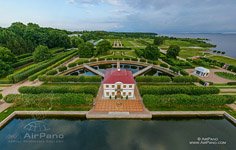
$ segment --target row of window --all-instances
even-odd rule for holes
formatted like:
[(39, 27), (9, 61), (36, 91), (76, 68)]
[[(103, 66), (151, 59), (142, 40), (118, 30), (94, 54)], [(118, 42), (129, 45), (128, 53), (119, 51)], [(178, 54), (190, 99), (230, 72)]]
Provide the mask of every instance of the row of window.
[[(128, 96), (131, 96), (133, 94), (130, 92), (126, 92), (128, 93), (124, 92), (122, 93), (124, 97), (125, 96), (128, 94)], [(106, 92), (106, 96), (110, 96), (110, 92)], [(111, 95), (114, 96), (115, 96), (115, 92), (112, 92)]]
[[(132, 88), (133, 86), (132, 85), (126, 86), (128, 85), (123, 85), (123, 88), (128, 88), (126, 87)], [(112, 88), (115, 88), (115, 85), (111, 85)], [(109, 85), (106, 85), (106, 88), (109, 88)], [(121, 85), (116, 86), (119, 87), (121, 87)]]

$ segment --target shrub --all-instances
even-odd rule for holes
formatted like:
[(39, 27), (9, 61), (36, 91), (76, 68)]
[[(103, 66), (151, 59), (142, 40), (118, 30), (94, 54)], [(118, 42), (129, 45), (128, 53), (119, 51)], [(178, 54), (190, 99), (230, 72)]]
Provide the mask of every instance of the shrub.
[(226, 84), (231, 85), (236, 85), (236, 82), (229, 82)]
[(33, 62), (33, 58), (31, 57), (28, 58), (23, 60), (21, 60), (13, 64), (12, 65), (13, 68), (16, 68), (30, 63)]
[(177, 67), (171, 66), (170, 69), (171, 70), (176, 73), (178, 73), (181, 69)]
[(218, 88), (214, 87), (206, 87), (188, 86), (155, 86), (151, 86), (143, 85), (139, 87), (139, 88), (141, 95), (150, 94), (156, 95), (173, 94), (182, 94), (195, 95), (212, 94), (217, 94), (221, 91)]
[(65, 85), (57, 86), (53, 86), (43, 85), (41, 86), (27, 86), (21, 87), (19, 88), (19, 92), (23, 94), (33, 94), (50, 93), (62, 93), (60, 94), (67, 93), (80, 93), (91, 94), (95, 96), (96, 96), (97, 92), (99, 87), (96, 85), (77, 85), (63, 86)]
[(197, 77), (193, 76), (175, 76), (177, 77), (173, 77), (173, 82), (182, 83), (188, 83), (199, 82), (199, 79)]
[(47, 72), (46, 75), (56, 75), (58, 73), (57, 70), (51, 70)]
[(180, 73), (185, 76), (188, 76), (189, 74), (189, 73), (182, 69), (181, 71), (180, 69)]
[(61, 72), (67, 70), (67, 67), (65, 66), (61, 66), (58, 68), (59, 72)]
[(136, 76), (136, 81), (139, 82), (171, 82), (171, 78), (167, 76), (138, 76), (137, 78)]
[(161, 67), (168, 68), (168, 65), (164, 63), (161, 63), (160, 65)]
[(74, 62), (75, 63), (72, 63), (68, 64), (68, 67), (71, 68), (76, 66), (78, 64)]
[(0, 99), (4, 98), (3, 97), (1, 93), (0, 94)]
[(210, 106), (214, 106), (228, 104), (233, 103), (236, 99), (236, 97), (235, 96), (225, 95), (209, 95), (191, 96), (183, 94), (176, 94), (174, 95), (161, 95), (157, 96), (153, 95), (144, 95), (143, 98), (144, 103), (146, 107), (152, 110), (159, 107), (174, 107), (177, 105), (188, 105), (186, 106), (194, 105), (198, 105), (203, 106), (207, 105)]
[(38, 78), (38, 76), (42, 75), (51, 70), (62, 64), (64, 62), (70, 59), (76, 55), (78, 54), (74, 52), (76, 51), (72, 51), (68, 53), (66, 53), (65, 57), (58, 61), (52, 65), (48, 67), (47, 68), (40, 71), (29, 77), (28, 79), (31, 81), (36, 80), (34, 79)]
[(138, 58), (131, 58), (132, 61), (138, 61)]
[(90, 62), (94, 62), (98, 60), (95, 58), (94, 58), (90, 60)]
[(10, 103), (14, 102), (14, 106), (20, 106), (24, 108), (36, 108), (40, 109), (45, 108), (49, 109), (53, 107), (61, 106), (73, 106), (73, 107), (77, 105), (91, 105), (93, 101), (93, 96), (88, 94), (80, 94), (67, 93), (63, 94), (12, 94), (8, 95), (3, 99), (7, 102)]
[(141, 62), (146, 62), (146, 59), (141, 58), (140, 61)]
[(40, 81), (47, 82), (101, 82), (102, 78), (99, 76), (40, 76), (39, 79)]
[(215, 74), (223, 78), (231, 80), (236, 80), (236, 75), (232, 73), (224, 72), (215, 72)]
[(106, 58), (100, 58), (97, 60), (102, 61), (106, 60), (104, 59)]
[[(53, 68), (50, 68), (47, 70), (46, 71), (47, 67), (48, 67), (56, 63), (61, 62), (58, 64), (63, 63), (59, 60), (64, 60), (62, 59), (70, 55), (75, 52), (67, 52), (69, 53), (65, 53), (57, 56), (53, 58), (48, 61), (40, 63), (39, 62), (36, 66), (26, 69), (28, 70), (22, 70), (22, 71), (15, 74), (9, 75), (8, 78), (11, 82), (15, 83), (23, 80), (29, 77), (30, 76), (35, 74), (40, 71), (44, 70), (45, 71), (41, 73), (46, 73), (48, 71), (52, 69)], [(37, 78), (38, 76), (38, 74), (34, 76), (33, 75), (32, 80)]]

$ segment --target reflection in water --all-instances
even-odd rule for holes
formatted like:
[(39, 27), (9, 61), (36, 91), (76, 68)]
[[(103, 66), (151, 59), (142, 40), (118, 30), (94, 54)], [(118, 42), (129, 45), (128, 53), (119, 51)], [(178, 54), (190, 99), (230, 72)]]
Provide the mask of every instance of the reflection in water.
[[(62, 120), (52, 119), (40, 120), (49, 130), (43, 132), (49, 135), (52, 134), (59, 134), (63, 135), (63, 138), (58, 140), (46, 140), (43, 138), (36, 142), (34, 138), (31, 141), (27, 139), (23, 142), (25, 133), (36, 134), (40, 134), (39, 131), (34, 132), (25, 129), (24, 126), (38, 120), (32, 119), (14, 119), (4, 128), (0, 132), (0, 147), (4, 147), (4, 150), (15, 149), (54, 149), (61, 150), (66, 149), (95, 150), (102, 150), (139, 149), (150, 150), (154, 149), (173, 150), (206, 149), (235, 149), (236, 135), (236, 127), (224, 119), (208, 119), (206, 120), (202, 119), (180, 120), (150, 120), (146, 121), (138, 120)], [(204, 145), (192, 145), (188, 143), (191, 141), (197, 141), (199, 137), (204, 138), (216, 138), (220, 141), (227, 142), (227, 145), (214, 145), (210, 144)]]
[[(133, 73), (135, 73), (139, 71), (140, 70), (144, 69), (145, 67), (137, 65), (126, 64), (122, 64), (120, 65), (121, 69), (125, 69), (129, 70)], [(84, 69), (79, 69), (81, 70), (78, 70), (69, 74), (70, 75), (76, 76), (80, 75), (91, 76), (95, 76), (96, 74), (88, 70)], [(100, 71), (101, 72), (105, 73), (105, 71), (106, 69), (117, 68), (117, 65), (115, 64), (107, 64), (103, 65), (95, 66), (91, 67), (93, 68)], [(143, 74), (146, 76), (164, 76), (162, 75), (168, 76), (168, 74), (162, 72), (155, 69), (152, 69)]]

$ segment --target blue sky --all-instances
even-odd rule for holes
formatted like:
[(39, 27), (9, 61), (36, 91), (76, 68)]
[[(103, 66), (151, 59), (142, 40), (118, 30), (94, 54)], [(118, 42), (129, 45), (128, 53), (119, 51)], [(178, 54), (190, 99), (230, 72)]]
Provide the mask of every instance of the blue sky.
[(19, 21), (25, 23), (32, 22), (37, 23), (42, 26), (47, 26), (71, 30), (97, 30), (120, 31), (152, 32), (163, 33), (194, 32), (236, 32), (236, 0), (0, 0), (0, 27), (7, 27), (13, 22)]

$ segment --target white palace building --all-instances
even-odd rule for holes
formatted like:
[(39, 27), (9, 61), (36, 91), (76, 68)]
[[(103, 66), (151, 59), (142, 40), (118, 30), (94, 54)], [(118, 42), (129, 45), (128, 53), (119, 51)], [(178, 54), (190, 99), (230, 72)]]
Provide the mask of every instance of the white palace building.
[(110, 69), (106, 70), (103, 82), (102, 81), (103, 87), (103, 96), (104, 98), (108, 98), (115, 99), (115, 98), (119, 99), (123, 98), (124, 99), (132, 99), (136, 96), (134, 96), (135, 82), (132, 72), (128, 70), (122, 69), (122, 71), (119, 67), (119, 63), (117, 66), (119, 68), (115, 69)]

